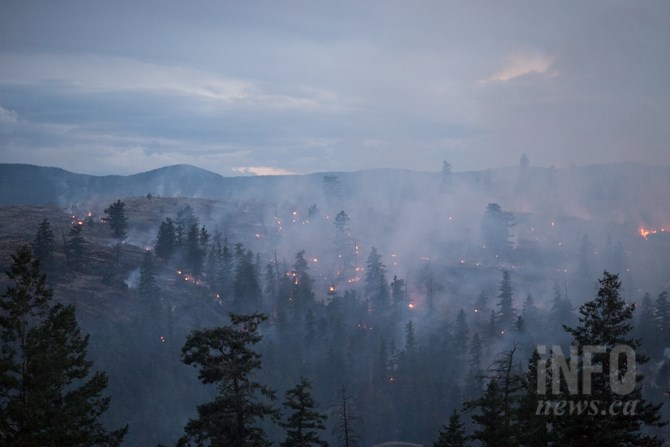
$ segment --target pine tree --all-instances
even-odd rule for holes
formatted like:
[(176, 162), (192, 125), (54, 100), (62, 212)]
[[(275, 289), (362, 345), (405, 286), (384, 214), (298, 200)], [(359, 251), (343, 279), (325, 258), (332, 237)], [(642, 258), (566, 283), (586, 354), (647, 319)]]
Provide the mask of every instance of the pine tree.
[[(639, 366), (647, 362), (647, 357), (634, 351), (639, 345), (639, 341), (629, 336), (634, 306), (626, 304), (619, 294), (621, 284), (617, 275), (604, 272), (597, 298), (584, 304), (580, 308), (579, 326), (572, 328), (566, 326), (565, 330), (573, 337), (573, 345), (580, 347), (589, 346), (603, 347), (603, 353), (593, 353), (591, 363), (602, 368), (603, 373), (591, 376), (591, 389), (584, 389), (581, 373), (584, 369), (583, 355), (580, 355), (577, 367), (582, 392), (587, 394), (590, 401), (598, 401), (599, 407), (606, 413), (584, 414), (555, 418), (554, 431), (560, 445), (584, 446), (591, 445), (636, 446), (659, 446), (664, 442), (647, 433), (648, 429), (663, 426), (660, 416), (660, 406), (649, 404), (643, 399), (641, 390), (643, 377), (639, 374), (635, 374), (634, 379), (625, 379), (628, 369), (633, 367), (627, 362), (619, 361), (617, 370), (611, 362), (611, 351), (619, 346), (626, 346), (633, 350), (635, 357), (633, 361)], [(635, 410), (634, 414), (621, 411), (616, 414), (609, 414), (608, 410), (618, 401), (623, 409), (630, 404)], [(561, 398), (574, 401), (585, 397), (572, 394), (565, 390)], [(624, 380), (620, 386), (627, 388), (617, 390), (616, 382)]]
[(456, 351), (460, 357), (461, 361), (464, 359), (468, 348), (469, 330), (467, 318), (465, 311), (461, 308), (458, 313), (455, 320), (454, 325), (454, 342)]
[(464, 408), (468, 410), (476, 410), (471, 419), (477, 427), (472, 438), (479, 441), (485, 446), (518, 446), (519, 431), (522, 430), (516, 417), (520, 392), (524, 389), (522, 376), (515, 362), (516, 344), (512, 349), (499, 354), (492, 364), (488, 369), (487, 375), (489, 381), (483, 396), (473, 401), (469, 401), (464, 404)]
[(286, 429), (286, 438), (280, 445), (284, 447), (324, 446), (325, 442), (319, 438), (318, 432), (326, 429), (325, 422), (327, 417), (316, 410), (317, 405), (310, 392), (311, 386), (310, 382), (303, 377), (300, 382), (293, 388), (287, 391), (283, 405), (287, 410), (291, 412), (287, 418), (286, 422), (281, 423), (281, 426)]
[(345, 211), (340, 211), (334, 219), (335, 233), (334, 244), (337, 263), (338, 274), (347, 278), (353, 269), (355, 261), (355, 244), (351, 236), (351, 231), (349, 225), (350, 219)]
[(557, 283), (554, 283), (554, 296), (549, 314), (549, 325), (557, 329), (567, 325), (572, 324), (573, 319), (574, 319), (572, 311), (572, 305), (568, 298), (562, 296), (560, 289)]
[(261, 368), (261, 355), (252, 349), (262, 338), (258, 331), (258, 326), (268, 318), (264, 315), (255, 313), (248, 315), (230, 314), (231, 325), (217, 328), (193, 331), (188, 337), (182, 349), (182, 359), (184, 363), (199, 368), (199, 379), (206, 384), (217, 384), (218, 394), (213, 401), (198, 406), (198, 417), (189, 421), (185, 427), (185, 434), (179, 442), (179, 446), (229, 446), (252, 447), (269, 445), (264, 431), (258, 424), (266, 417), (276, 418), (277, 412), (266, 400), (274, 400), (274, 393), (270, 389), (253, 379), (253, 373)]
[(45, 218), (39, 225), (36, 235), (32, 244), (33, 256), (40, 259), (40, 265), (44, 271), (49, 271), (53, 267), (54, 261), (55, 241), (55, 237), (50, 227), (49, 221)]
[(301, 315), (314, 304), (313, 281), (308, 273), (309, 267), (304, 256), (305, 252), (306, 251), (302, 250), (296, 254), (296, 258), (293, 267), (296, 276), (295, 277), (293, 283), (292, 298), (294, 307), (298, 312), (299, 315)]
[(188, 229), (187, 238), (185, 247), (186, 261), (187, 266), (194, 278), (199, 278), (203, 270), (204, 252), (200, 240), (200, 232), (196, 223), (193, 223)]
[(539, 326), (539, 312), (534, 300), (532, 294), (529, 293), (526, 299), (523, 304), (522, 309), (521, 315), (525, 321), (526, 325), (532, 327), (530, 328), (535, 328)]
[(504, 330), (511, 329), (516, 319), (513, 300), (513, 291), (509, 271), (503, 269), (503, 278), (500, 286), (498, 298), (499, 298), (498, 304), (499, 308), (498, 319), (498, 325)]
[(472, 420), (476, 427), (473, 434), (472, 439), (479, 441), (483, 447), (513, 447), (517, 446), (514, 436), (514, 431), (511, 425), (509, 410), (504, 401), (503, 395), (498, 380), (494, 378), (488, 382), (485, 393), (481, 398), (466, 405), (467, 410), (476, 408), (478, 411), (472, 415)]
[(127, 220), (128, 220), (125, 214), (125, 203), (119, 199), (104, 210), (104, 212), (107, 216), (103, 220), (109, 223), (113, 238), (121, 240), (126, 238)]
[(334, 409), (334, 413), (336, 421), (333, 431), (337, 438), (339, 447), (356, 447), (360, 444), (360, 440), (356, 427), (359, 423), (360, 419), (354, 415), (353, 406), (350, 398), (347, 394), (346, 389), (342, 388), (341, 395), (338, 403)]
[(486, 247), (493, 255), (500, 256), (506, 255), (510, 250), (512, 245), (510, 240), (511, 236), (509, 230), (513, 225), (513, 214), (503, 211), (500, 205), (496, 203), (489, 203), (481, 223), (482, 238)]
[(524, 389), (521, 396), (518, 399), (518, 406), (515, 412), (515, 417), (518, 422), (517, 433), (519, 445), (531, 447), (540, 446), (547, 446), (549, 442), (549, 431), (548, 424), (549, 420), (547, 416), (537, 411), (539, 403), (545, 400), (545, 396), (538, 393), (538, 366), (540, 358), (539, 353), (535, 349), (528, 363), (528, 367), (524, 377)]
[(148, 305), (147, 307), (155, 312), (160, 308), (160, 299), (159, 294), (160, 290), (156, 284), (153, 260), (153, 254), (148, 250), (144, 255), (142, 263), (140, 267), (140, 280), (138, 289), (139, 295)]
[(66, 256), (69, 265), (76, 270), (81, 269), (83, 261), (84, 251), (84, 246), (88, 243), (81, 234), (82, 233), (83, 225), (76, 221), (71, 228), (69, 235), (70, 237), (67, 241), (65, 246)]
[(432, 444), (435, 447), (465, 447), (467, 439), (465, 435), (464, 425), (460, 420), (460, 415), (454, 410), (453, 414), (450, 417), (448, 426), (443, 426), (443, 427), (439, 434), (438, 440)]
[(658, 339), (667, 341), (670, 340), (670, 303), (668, 300), (668, 293), (665, 291), (658, 295), (655, 305), (654, 314), (656, 321), (656, 327), (658, 331)]
[(86, 360), (89, 337), (81, 335), (72, 305), (50, 304), (53, 293), (46, 285), (46, 277), (40, 271), (38, 259), (32, 259), (29, 247), (22, 247), (12, 256), (13, 264), (7, 274), (13, 285), (8, 287), (0, 302), (0, 330), (3, 343), (0, 355), (0, 434), (2, 445), (22, 447), (47, 445), (90, 446), (118, 446), (124, 438), (127, 427), (109, 433), (103, 426), (100, 419), (109, 406), (110, 398), (102, 395), (107, 385), (107, 375), (102, 372), (91, 373), (92, 362)]
[(245, 253), (241, 245), (237, 251), (238, 262), (235, 274), (234, 285), (234, 308), (239, 311), (250, 312), (256, 311), (260, 308), (262, 297), (262, 293), (254, 259), (253, 254), (250, 250)]
[(388, 286), (386, 282), (385, 271), (385, 266), (381, 260), (381, 256), (373, 246), (367, 259), (365, 274), (365, 297), (370, 300), (373, 308), (376, 312), (383, 312), (387, 310), (390, 302), (390, 296)]
[(160, 224), (154, 248), (155, 250), (156, 256), (163, 260), (167, 260), (174, 254), (176, 247), (176, 232), (174, 223), (171, 218), (167, 218)]
[(397, 310), (403, 309), (408, 305), (405, 292), (406, 288), (405, 280), (401, 279), (394, 275), (393, 280), (391, 283), (391, 300), (394, 306)]
[(636, 306), (637, 318), (635, 322), (635, 336), (640, 339), (641, 349), (646, 353), (653, 356), (659, 355), (659, 345), (662, 345), (662, 337), (658, 337), (659, 330), (654, 312), (654, 305), (649, 294), (645, 292), (638, 310)]

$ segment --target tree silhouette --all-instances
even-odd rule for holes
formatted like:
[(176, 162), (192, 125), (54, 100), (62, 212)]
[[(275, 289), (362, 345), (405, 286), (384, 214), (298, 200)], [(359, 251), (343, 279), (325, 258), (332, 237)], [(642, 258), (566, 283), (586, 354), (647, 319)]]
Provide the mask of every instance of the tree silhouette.
[(281, 426), (286, 429), (286, 438), (281, 444), (282, 447), (302, 447), (315, 445), (322, 446), (326, 443), (318, 437), (318, 432), (326, 429), (325, 424), (326, 416), (320, 413), (316, 409), (317, 405), (310, 392), (311, 386), (310, 382), (303, 377), (300, 382), (293, 388), (286, 392), (285, 399), (283, 406), (291, 412), (285, 422), (281, 423)]
[(81, 335), (72, 305), (50, 304), (53, 293), (46, 285), (46, 276), (40, 272), (39, 260), (33, 259), (29, 247), (22, 247), (12, 256), (13, 264), (6, 275), (14, 284), (8, 287), (0, 302), (0, 333), (3, 341), (0, 353), (0, 437), (3, 446), (40, 446), (44, 445), (119, 446), (127, 431), (127, 427), (109, 433), (100, 420), (109, 407), (110, 398), (102, 395), (107, 386), (107, 375), (102, 372), (91, 373), (92, 362), (86, 360), (89, 337)]
[(261, 368), (261, 355), (251, 348), (262, 339), (258, 332), (258, 326), (268, 318), (264, 315), (256, 313), (248, 315), (230, 314), (231, 325), (210, 329), (193, 331), (188, 337), (182, 349), (183, 363), (199, 368), (199, 379), (206, 384), (217, 384), (218, 394), (213, 401), (198, 406), (198, 417), (189, 421), (185, 427), (185, 434), (179, 442), (180, 446), (202, 445), (223, 446), (262, 446), (269, 445), (264, 430), (257, 424), (266, 417), (276, 418), (277, 411), (268, 403), (258, 399), (264, 397), (268, 400), (274, 400), (274, 392), (253, 379), (253, 373)]
[(127, 226), (127, 218), (125, 214), (125, 203), (119, 199), (104, 209), (104, 212), (107, 216), (103, 220), (109, 223), (113, 238), (121, 240), (127, 236), (126, 232)]

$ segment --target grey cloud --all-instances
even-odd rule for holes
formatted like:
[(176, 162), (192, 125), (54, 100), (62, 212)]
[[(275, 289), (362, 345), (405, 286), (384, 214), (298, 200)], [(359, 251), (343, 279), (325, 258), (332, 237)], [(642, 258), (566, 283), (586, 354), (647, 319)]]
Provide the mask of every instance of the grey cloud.
[[(68, 2), (57, 4), (4, 3), (0, 21), (0, 106), (37, 126), (59, 125), (76, 129), (60, 133), (51, 144), (55, 150), (77, 142), (78, 132), (139, 141), (148, 155), (172, 154), (185, 163), (224, 148), (221, 153), (249, 151), (231, 167), (264, 167), (268, 159), (276, 168), (305, 173), (335, 167), (345, 170), (384, 166), (437, 170), (445, 157), (460, 171), (515, 164), (523, 151), (538, 165), (640, 160), (670, 165), (667, 124), (670, 119), (669, 5), (665, 2), (630, 3), (609, 1), (550, 3), (528, 1), (500, 2), (349, 2), (339, 3), (287, 2), (279, 9), (270, 3), (204, 2), (196, 7), (178, 2)], [(23, 132), (19, 135), (24, 146), (49, 147), (46, 139)], [(162, 139), (180, 143), (152, 146), (150, 141)]]

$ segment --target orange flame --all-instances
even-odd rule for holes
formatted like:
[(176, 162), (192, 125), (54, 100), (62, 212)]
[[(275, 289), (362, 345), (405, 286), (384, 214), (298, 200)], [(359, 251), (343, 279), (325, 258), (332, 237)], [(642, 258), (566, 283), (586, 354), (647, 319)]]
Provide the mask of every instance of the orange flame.
[(667, 231), (664, 227), (659, 229), (652, 229), (641, 227), (640, 226), (639, 232), (640, 236), (647, 240), (650, 235), (656, 234), (659, 232), (663, 233)]

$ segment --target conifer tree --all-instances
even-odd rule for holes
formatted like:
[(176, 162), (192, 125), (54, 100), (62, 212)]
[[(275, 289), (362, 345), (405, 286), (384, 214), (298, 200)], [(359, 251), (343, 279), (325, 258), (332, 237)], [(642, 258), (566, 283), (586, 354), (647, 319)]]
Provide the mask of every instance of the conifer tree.
[(464, 425), (460, 420), (460, 414), (454, 410), (454, 411), (450, 417), (448, 426), (443, 426), (439, 434), (438, 440), (433, 443), (433, 447), (465, 447), (467, 438), (465, 434)]
[(200, 277), (203, 269), (204, 253), (200, 241), (200, 232), (196, 223), (193, 223), (188, 229), (185, 251), (187, 267), (195, 278)]
[(496, 203), (489, 203), (487, 207), (483, 218), (481, 224), (482, 239), (486, 247), (493, 255), (502, 256), (508, 253), (511, 248), (511, 235), (509, 230), (513, 225), (513, 214), (503, 211), (500, 205)]
[(310, 392), (311, 386), (310, 382), (303, 377), (300, 382), (293, 388), (287, 391), (283, 405), (290, 412), (286, 421), (281, 423), (281, 426), (286, 429), (286, 438), (281, 444), (282, 447), (293, 447), (322, 446), (326, 443), (319, 438), (318, 432), (326, 429), (325, 422), (327, 417), (317, 411), (317, 405)]
[(159, 294), (160, 290), (156, 284), (153, 258), (153, 254), (148, 250), (144, 255), (142, 263), (140, 267), (140, 280), (138, 289), (140, 297), (148, 304), (148, 308), (152, 309), (155, 313), (160, 306), (160, 299)]
[(385, 266), (381, 260), (381, 256), (374, 246), (371, 250), (367, 260), (365, 274), (365, 297), (370, 300), (374, 310), (378, 312), (383, 312), (387, 310), (390, 302), (390, 296), (388, 286), (386, 282), (385, 271)]
[(499, 308), (498, 319), (498, 325), (503, 329), (510, 329), (516, 320), (513, 299), (513, 292), (509, 270), (503, 270), (503, 278), (500, 287), (498, 296), (499, 300), (498, 304)]
[(296, 275), (293, 282), (292, 299), (293, 299), (294, 307), (298, 312), (301, 316), (309, 306), (310, 307), (314, 304), (313, 281), (308, 272), (309, 268), (304, 255), (306, 251), (302, 250), (296, 254), (296, 259), (293, 268)]
[(343, 447), (357, 447), (360, 443), (360, 438), (357, 432), (357, 426), (361, 421), (354, 413), (351, 397), (347, 395), (346, 389), (342, 388), (341, 395), (338, 403), (334, 409), (334, 414), (336, 421), (333, 431), (338, 441), (338, 446)]
[(32, 259), (29, 247), (22, 247), (12, 256), (13, 264), (7, 274), (13, 285), (9, 286), (0, 301), (0, 333), (3, 341), (0, 356), (0, 439), (5, 447), (20, 447), (54, 445), (61, 446), (118, 446), (124, 438), (127, 428), (108, 432), (102, 424), (100, 419), (109, 406), (110, 398), (102, 395), (108, 383), (104, 372), (91, 373), (92, 362), (86, 360), (89, 338), (80, 333), (73, 305), (50, 305), (53, 293), (46, 285), (46, 277), (40, 271), (38, 259)]
[(479, 441), (483, 447), (516, 447), (517, 444), (514, 438), (514, 430), (511, 423), (509, 409), (505, 403), (504, 398), (499, 381), (495, 378), (488, 382), (484, 395), (479, 399), (466, 405), (466, 409), (472, 409), (476, 408), (477, 410), (472, 416), (472, 420), (476, 427), (473, 434), (472, 439)]
[(123, 202), (119, 199), (104, 210), (104, 212), (107, 216), (103, 220), (109, 223), (112, 235), (115, 239), (123, 240), (127, 236), (126, 232), (127, 226), (127, 218), (125, 214), (125, 202)]
[(261, 368), (261, 355), (252, 348), (262, 339), (257, 327), (268, 318), (264, 315), (256, 313), (247, 315), (230, 314), (231, 324), (218, 328), (193, 331), (188, 337), (182, 349), (183, 363), (199, 368), (199, 379), (206, 384), (217, 384), (218, 393), (213, 401), (198, 406), (198, 417), (189, 421), (185, 427), (185, 434), (179, 442), (178, 446), (226, 446), (253, 447), (269, 445), (265, 432), (259, 424), (266, 417), (276, 418), (277, 412), (268, 401), (274, 400), (274, 392), (264, 385), (254, 380), (253, 373)]
[[(634, 306), (626, 304), (619, 294), (621, 284), (617, 275), (605, 271), (600, 281), (600, 288), (595, 299), (587, 302), (580, 307), (579, 325), (573, 328), (565, 326), (565, 330), (573, 337), (573, 344), (579, 347), (594, 346), (601, 348), (603, 352), (593, 352), (590, 362), (602, 368), (603, 374), (592, 374), (590, 386), (585, 389), (583, 381), (584, 357), (580, 354), (577, 366), (581, 394), (576, 395), (566, 390), (560, 397), (572, 402), (586, 397), (591, 401), (597, 401), (601, 412), (569, 415), (555, 418), (553, 425), (558, 445), (585, 446), (589, 445), (638, 446), (659, 446), (664, 442), (646, 431), (664, 425), (660, 416), (660, 406), (647, 403), (642, 395), (642, 375), (637, 373), (629, 359), (625, 361), (619, 356), (618, 366), (610, 361), (612, 351), (622, 346), (633, 350), (633, 362), (638, 366), (647, 362), (648, 358), (635, 350), (640, 342), (629, 335)], [(612, 405), (616, 405), (621, 411), (611, 412)], [(634, 378), (627, 377), (630, 368)], [(636, 410), (626, 412), (624, 408)]]
[(455, 320), (454, 325), (454, 340), (455, 350), (458, 354), (461, 361), (463, 361), (468, 348), (469, 330), (467, 318), (465, 311), (461, 308), (458, 313)]
[(173, 254), (176, 248), (176, 232), (174, 223), (171, 218), (167, 218), (160, 224), (154, 248), (155, 250), (156, 256), (163, 260), (168, 260)]
[(338, 274), (346, 278), (351, 272), (355, 259), (355, 244), (351, 236), (351, 231), (349, 225), (350, 219), (345, 211), (340, 211), (334, 219), (335, 233), (334, 243)]
[(656, 327), (658, 331), (658, 339), (667, 341), (670, 340), (670, 303), (668, 300), (668, 293), (665, 291), (658, 295), (655, 305), (654, 314), (656, 321)]
[(260, 308), (262, 297), (262, 292), (255, 263), (253, 254), (250, 250), (245, 253), (241, 245), (237, 251), (238, 261), (235, 274), (234, 285), (234, 299), (233, 303), (236, 310), (247, 312), (252, 312), (256, 311)]
[(649, 294), (646, 292), (642, 299), (639, 307), (636, 307), (637, 318), (635, 322), (635, 336), (640, 339), (641, 345), (641, 349), (648, 354), (654, 356), (659, 354), (659, 345), (662, 345), (662, 337), (658, 337), (659, 329), (655, 317), (654, 308), (654, 304)]
[(524, 389), (521, 395), (518, 399), (518, 406), (515, 412), (515, 418), (517, 421), (517, 436), (519, 441), (519, 445), (531, 447), (540, 446), (547, 446), (549, 442), (549, 429), (548, 424), (549, 420), (547, 416), (541, 412), (538, 414), (538, 404), (544, 401), (546, 397), (538, 393), (538, 364), (541, 356), (535, 349), (528, 363), (528, 367), (524, 377), (523, 385)]
[(65, 246), (66, 256), (69, 265), (76, 270), (81, 269), (83, 261), (84, 247), (88, 242), (82, 236), (83, 223), (75, 222), (71, 228), (69, 233), (70, 237), (67, 241)]
[(46, 271), (50, 270), (53, 266), (54, 261), (55, 241), (55, 237), (50, 227), (49, 221), (45, 218), (39, 225), (36, 235), (32, 244), (33, 256), (40, 259), (40, 264), (43, 270)]

